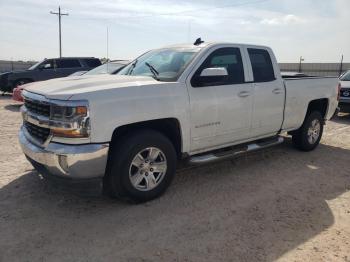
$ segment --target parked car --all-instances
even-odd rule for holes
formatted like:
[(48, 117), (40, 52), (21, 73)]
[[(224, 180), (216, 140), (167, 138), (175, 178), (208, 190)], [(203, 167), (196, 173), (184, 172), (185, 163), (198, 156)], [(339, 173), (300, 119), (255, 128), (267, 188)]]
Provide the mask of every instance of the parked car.
[(14, 88), (12, 92), (12, 99), (17, 102), (24, 102), (22, 95), (22, 90), (23, 92), (24, 87), (26, 84), (22, 85), (21, 85)]
[(115, 60), (103, 64), (89, 71), (79, 71), (74, 73), (68, 76), (75, 76), (88, 75), (107, 74), (107, 73), (111, 74), (115, 74), (117, 73), (130, 62), (126, 60)]
[(34, 65), (28, 69), (19, 71), (7, 72), (0, 75), (0, 90), (4, 92), (12, 92), (14, 88), (20, 85), (31, 82), (40, 81), (67, 76), (77, 71), (81, 71), (83, 70), (87, 71), (102, 64), (99, 59), (91, 57), (67, 57), (63, 58), (46, 59)]
[(78, 71), (76, 72), (75, 72), (69, 75), (68, 77), (75, 76), (80, 76), (86, 73), (87, 72), (89, 71)]
[(193, 45), (182, 45), (153, 50), (142, 55), (120, 71), (117, 75), (97, 75), (85, 78), (58, 79), (35, 83), (26, 87), (23, 93), (26, 102), (22, 108), (23, 122), (19, 135), (19, 140), (24, 154), (36, 169), (47, 177), (79, 181), (98, 181), (105, 193), (115, 197), (126, 198), (136, 201), (148, 201), (161, 195), (170, 184), (175, 174), (177, 162), (181, 160), (193, 165), (207, 163), (235, 156), (247, 152), (283, 143), (282, 133), (291, 134), (294, 146), (303, 151), (310, 151), (316, 148), (322, 136), (324, 122), (332, 116), (338, 104), (338, 78), (304, 78), (282, 79), (275, 56), (270, 48), (262, 46), (224, 43), (197, 43)]
[(108, 62), (101, 65), (83, 74), (85, 75), (89, 75), (108, 74), (116, 74), (128, 64), (131, 62), (127, 60), (114, 60), (109, 62)]
[(340, 97), (339, 108), (340, 112), (343, 112), (350, 113), (350, 70), (348, 70), (340, 77), (340, 81), (339, 85), (340, 91)]

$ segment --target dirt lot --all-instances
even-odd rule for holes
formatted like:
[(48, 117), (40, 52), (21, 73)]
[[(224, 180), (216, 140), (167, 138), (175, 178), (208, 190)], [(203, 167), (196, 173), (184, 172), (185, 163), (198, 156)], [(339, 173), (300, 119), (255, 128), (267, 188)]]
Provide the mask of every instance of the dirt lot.
[(101, 197), (84, 197), (65, 191), (40, 177), (32, 168), (21, 153), (17, 140), (17, 132), (21, 122), (18, 106), (12, 105), (11, 98), (4, 96), (0, 101), (0, 261), (194, 261), (350, 261), (350, 116), (338, 117), (327, 125), (322, 143), (316, 151), (309, 153), (302, 153), (292, 149), (290, 140), (277, 147), (238, 159), (178, 172), (174, 182), (166, 194), (159, 199), (145, 204), (133, 205)]

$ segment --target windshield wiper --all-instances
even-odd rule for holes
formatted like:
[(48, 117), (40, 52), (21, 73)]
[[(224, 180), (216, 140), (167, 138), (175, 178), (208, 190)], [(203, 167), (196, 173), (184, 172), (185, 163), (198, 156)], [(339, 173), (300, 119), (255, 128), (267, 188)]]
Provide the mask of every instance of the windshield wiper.
[(137, 59), (131, 64), (131, 68), (128, 73), (130, 76), (133, 71), (138, 61)]
[(159, 74), (159, 73), (152, 65), (147, 62), (145, 62), (145, 64), (150, 70), (154, 77), (154, 80), (155, 78), (158, 82), (159, 80), (158, 76)]

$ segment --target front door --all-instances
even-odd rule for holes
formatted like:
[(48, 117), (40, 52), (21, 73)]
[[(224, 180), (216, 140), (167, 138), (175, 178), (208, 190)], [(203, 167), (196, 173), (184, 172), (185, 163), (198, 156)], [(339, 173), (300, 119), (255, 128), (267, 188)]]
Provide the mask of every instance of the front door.
[[(194, 152), (212, 148), (246, 139), (250, 137), (250, 131), (253, 96), (253, 88), (252, 83), (245, 83), (245, 73), (240, 47), (225, 47), (212, 50), (194, 71), (187, 81), (190, 99), (191, 129), (191, 151)], [(221, 76), (211, 76), (201, 77), (201, 72), (206, 68), (218, 68), (216, 67), (226, 68), (228, 75), (223, 77)]]
[(37, 70), (39, 71), (36, 75), (35, 80), (38, 81), (42, 81), (50, 79), (55, 78), (56, 74), (57, 74), (56, 69), (55, 61), (52, 59), (47, 59), (39, 65)]

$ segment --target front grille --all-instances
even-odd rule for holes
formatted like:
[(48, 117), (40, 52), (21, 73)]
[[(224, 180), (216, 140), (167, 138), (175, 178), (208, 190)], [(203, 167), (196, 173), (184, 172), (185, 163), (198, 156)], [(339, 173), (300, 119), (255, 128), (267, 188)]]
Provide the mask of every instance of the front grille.
[(40, 142), (43, 143), (45, 142), (50, 134), (50, 129), (37, 126), (25, 121), (24, 124), (25, 127), (29, 134)]
[(350, 99), (350, 88), (342, 88), (340, 91), (340, 96), (343, 97), (349, 97)]
[(26, 109), (30, 112), (40, 115), (48, 117), (50, 117), (50, 105), (46, 104), (43, 103), (38, 101), (25, 99), (24, 106), (25, 104)]

